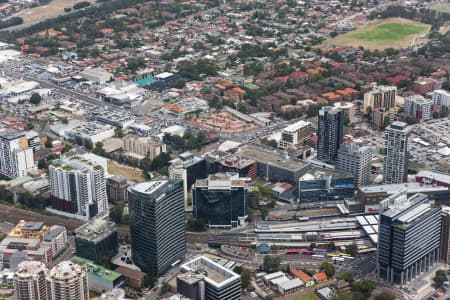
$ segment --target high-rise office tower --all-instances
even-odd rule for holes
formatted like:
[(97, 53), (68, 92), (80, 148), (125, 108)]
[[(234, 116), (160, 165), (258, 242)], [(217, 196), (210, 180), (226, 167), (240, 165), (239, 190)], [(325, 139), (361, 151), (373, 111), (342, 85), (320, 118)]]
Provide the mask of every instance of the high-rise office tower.
[(17, 300), (48, 300), (48, 292), (46, 283), (46, 279), (47, 269), (42, 262), (34, 261), (24, 261), (19, 264), (17, 269), (14, 275), (14, 283), (15, 295)]
[(378, 276), (388, 282), (403, 285), (415, 278), (422, 273), (428, 271), (429, 268), (440, 259), (441, 209), (432, 205), (429, 200), (428, 196), (421, 194), (416, 194), (408, 198), (405, 191), (389, 197), (380, 203), (380, 221), (378, 241)]
[(49, 178), (51, 190), (51, 194), (50, 198), (53, 208), (66, 212), (79, 215), (87, 219), (91, 219), (103, 216), (108, 214), (108, 205), (106, 188), (105, 173), (103, 167), (87, 159), (76, 157), (72, 157), (56, 161), (49, 167)]
[(158, 276), (162, 274), (169, 269), (174, 262), (184, 258), (186, 250), (186, 241), (184, 207), (183, 182), (180, 180), (163, 180), (161, 181), (152, 181), (136, 184), (128, 188), (130, 223), (131, 249), (133, 261), (137, 265), (143, 270)]
[(442, 211), (441, 228), (441, 243), (440, 252), (442, 261), (447, 264), (450, 264), (450, 207), (444, 207)]
[(86, 270), (81, 266), (70, 261), (62, 261), (50, 270), (47, 277), (47, 285), (49, 293), (49, 300), (88, 300), (89, 298), (88, 284)]
[(320, 109), (318, 117), (318, 129), (317, 133), (318, 137), (317, 150), (317, 159), (324, 162), (331, 163), (335, 163), (337, 160), (338, 150), (343, 141), (344, 113), (341, 109), (329, 106), (325, 106)]
[(342, 144), (338, 152), (338, 157), (337, 170), (344, 172), (348, 172), (354, 176), (354, 182), (356, 186), (362, 186), (370, 184), (370, 173), (372, 161), (372, 151), (369, 147), (363, 146), (361, 147), (356, 144)]
[(408, 156), (408, 138), (410, 132), (407, 127), (407, 124), (403, 122), (395, 121), (385, 130), (384, 135), (385, 140), (384, 145), (385, 156), (383, 165), (384, 169), (384, 183), (389, 184), (407, 182)]
[(25, 134), (16, 130), (8, 130), (10, 131), (0, 132), (0, 174), (4, 175), (11, 178), (22, 177), (27, 175), (27, 171), (31, 169), (34, 165), (33, 150), (28, 145), (28, 140)]

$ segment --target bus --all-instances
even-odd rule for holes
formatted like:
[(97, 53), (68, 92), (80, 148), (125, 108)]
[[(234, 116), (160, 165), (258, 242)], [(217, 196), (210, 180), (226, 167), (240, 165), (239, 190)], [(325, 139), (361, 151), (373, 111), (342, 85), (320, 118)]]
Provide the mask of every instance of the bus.
[(341, 258), (343, 258), (345, 260), (352, 260), (355, 258), (351, 256), (341, 256)]
[(300, 250), (296, 249), (289, 249), (291, 250), (287, 250), (285, 254), (290, 255), (295, 254), (299, 254), (300, 252)]
[(316, 259), (320, 260), (325, 258), (325, 256), (323, 255), (312, 255), (313, 260), (314, 259)]
[(340, 255), (336, 253), (331, 253), (327, 254), (327, 257), (331, 258), (336, 257), (340, 257)]
[(340, 257), (332, 257), (332, 262), (335, 263), (342, 264), (340, 263), (344, 262), (344, 258)]

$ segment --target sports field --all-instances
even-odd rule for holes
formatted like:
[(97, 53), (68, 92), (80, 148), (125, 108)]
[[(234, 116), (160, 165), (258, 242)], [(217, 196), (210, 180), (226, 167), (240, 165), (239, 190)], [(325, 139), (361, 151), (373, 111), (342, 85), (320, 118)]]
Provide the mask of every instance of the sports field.
[(51, 18), (53, 18), (65, 13), (63, 8), (67, 7), (71, 8), (75, 4), (82, 1), (87, 1), (93, 3), (96, 1), (94, 0), (52, 0), (47, 4), (29, 9), (24, 10), (14, 15), (23, 18), (24, 24), (33, 23)]
[(420, 44), (426, 41), (426, 34), (430, 29), (430, 25), (425, 24), (402, 18), (389, 18), (391, 19), (378, 20), (368, 25), (351, 32), (347, 33), (325, 41), (322, 45), (325, 49), (330, 49), (334, 47), (348, 46), (357, 47), (361, 46), (370, 50), (378, 49), (380, 50), (388, 48), (401, 48), (410, 46)]
[(438, 4), (434, 6), (433, 5), (431, 9), (435, 10), (439, 12), (446, 13), (450, 13), (450, 3), (440, 3), (442, 4)]

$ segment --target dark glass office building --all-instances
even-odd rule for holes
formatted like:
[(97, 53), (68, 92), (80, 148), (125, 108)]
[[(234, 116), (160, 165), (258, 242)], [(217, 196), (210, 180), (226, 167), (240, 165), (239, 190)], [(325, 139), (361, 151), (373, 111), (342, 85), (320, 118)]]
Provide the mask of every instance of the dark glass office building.
[(408, 198), (405, 193), (400, 193), (389, 197), (380, 203), (380, 222), (378, 244), (378, 276), (390, 283), (400, 284), (402, 286), (424, 272), (428, 271), (430, 267), (438, 261), (440, 257), (441, 210), (441, 208), (433, 206), (429, 201), (429, 197), (423, 194), (417, 194)]
[(195, 218), (202, 219), (210, 226), (237, 226), (240, 222), (244, 222), (247, 216), (248, 202), (248, 192), (247, 181), (242, 178), (236, 173), (219, 173), (214, 175), (210, 175), (207, 179), (197, 180), (192, 189), (193, 207), (193, 214)]
[(321, 108), (319, 112), (318, 119), (318, 128), (317, 133), (318, 137), (317, 148), (317, 159), (324, 162), (329, 163), (336, 163), (337, 161), (339, 148), (343, 141), (344, 111), (340, 109), (330, 106), (326, 106)]
[(155, 276), (159, 276), (169, 269), (173, 263), (179, 260), (184, 259), (186, 250), (186, 242), (184, 208), (183, 180), (163, 180), (161, 181), (152, 181), (136, 184), (128, 188), (131, 246), (133, 262), (144, 271), (153, 273)]
[(118, 239), (116, 225), (115, 223), (107, 221), (103, 219), (97, 219), (82, 226), (75, 230), (75, 247), (77, 256), (90, 260), (97, 264), (102, 264), (106, 261), (108, 261), (117, 254), (118, 246)]
[(349, 173), (314, 167), (307, 173), (300, 178), (299, 183), (299, 204), (336, 200), (342, 200), (354, 197), (354, 195), (356, 188), (354, 184), (354, 177)]

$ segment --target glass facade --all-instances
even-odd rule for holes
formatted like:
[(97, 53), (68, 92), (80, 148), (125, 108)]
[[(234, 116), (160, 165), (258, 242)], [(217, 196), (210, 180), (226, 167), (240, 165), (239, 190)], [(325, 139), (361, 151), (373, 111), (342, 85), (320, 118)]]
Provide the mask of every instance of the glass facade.
[(300, 180), (299, 187), (299, 203), (312, 202), (335, 200), (341, 200), (353, 197), (355, 191), (355, 187), (353, 181), (353, 177), (347, 177), (343, 178), (335, 178), (331, 179), (328, 185), (328, 179)]
[(380, 215), (380, 221), (378, 253), (378, 276), (391, 283), (405, 284), (422, 273), (429, 270), (432, 265), (439, 260), (441, 219), (441, 209), (431, 206), (423, 207), (428, 200), (427, 196), (421, 194), (417, 194), (408, 207), (391, 209)]
[(144, 272), (150, 272), (157, 276), (162, 274), (169, 269), (174, 262), (184, 258), (186, 250), (183, 184), (182, 180), (172, 180), (168, 181), (154, 181), (136, 184), (128, 188), (129, 198), (130, 230), (132, 253), (133, 262), (140, 267)]
[(193, 213), (195, 218), (202, 219), (209, 225), (219, 225), (232, 226), (233, 223), (238, 222), (238, 217), (242, 217), (247, 215), (248, 195), (246, 188), (242, 187), (232, 187), (228, 189), (208, 189), (208, 187), (196, 187), (192, 189), (193, 201)]
[(117, 230), (113, 230), (109, 235), (102, 239), (98, 241), (94, 241), (88, 240), (83, 238), (75, 237), (75, 242), (76, 252), (77, 256), (91, 260), (97, 264), (101, 264), (106, 259), (110, 260), (114, 256), (117, 254), (118, 244)]

